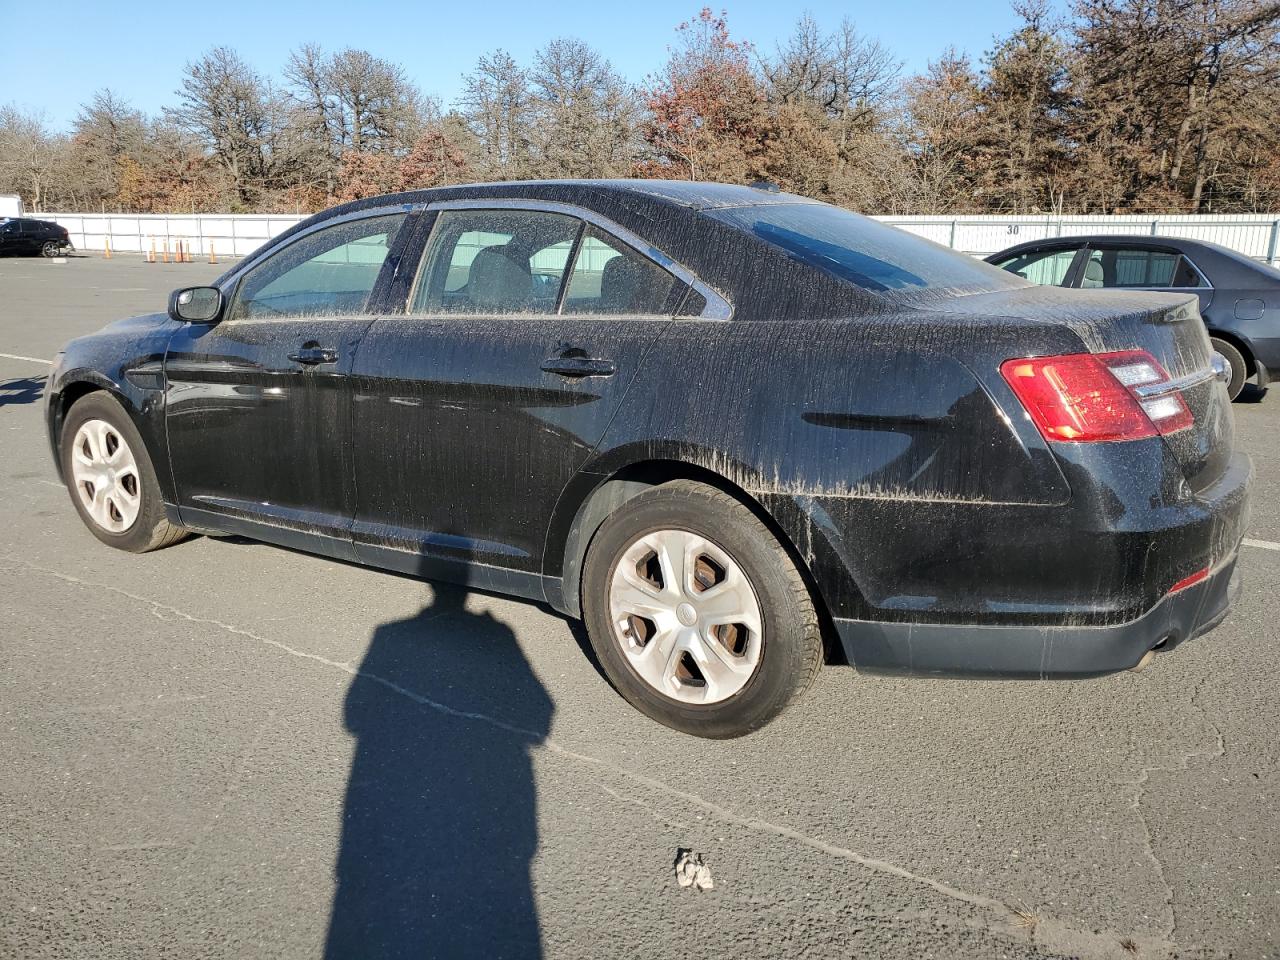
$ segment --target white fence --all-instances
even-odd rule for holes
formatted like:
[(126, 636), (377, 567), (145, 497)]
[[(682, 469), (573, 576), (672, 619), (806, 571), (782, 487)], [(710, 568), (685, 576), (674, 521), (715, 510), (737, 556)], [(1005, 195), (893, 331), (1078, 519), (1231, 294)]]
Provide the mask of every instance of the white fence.
[[(975, 256), (984, 256), (1023, 241), (1085, 234), (1134, 234), (1184, 237), (1217, 243), (1280, 267), (1280, 214), (1242, 214), (1189, 216), (961, 216), (878, 217), (878, 219)], [(292, 215), (130, 215), (53, 213), (34, 215), (56, 221), (68, 229), (73, 244), (81, 250), (103, 250), (109, 240), (112, 252), (145, 253), (154, 245), (159, 254), (167, 241), (172, 251), (181, 240), (195, 256), (243, 256), (304, 218)]]
[(1280, 214), (1233, 214), (1229, 215), (1169, 216), (1026, 216), (1014, 217), (995, 215), (953, 217), (944, 216), (884, 217), (875, 218), (937, 242), (976, 256), (985, 256), (1021, 242), (1058, 237), (1092, 234), (1170, 236), (1214, 242), (1271, 265), (1280, 265)]
[(167, 243), (170, 252), (176, 251), (179, 242), (185, 243), (193, 256), (206, 257), (212, 252), (218, 257), (240, 257), (249, 254), (263, 243), (306, 217), (295, 215), (242, 215), (220, 214), (172, 215), (129, 215), (62, 213), (41, 213), (28, 215), (57, 222), (68, 230), (71, 242), (80, 250), (103, 251), (109, 241), (112, 252), (145, 253), (154, 248), (159, 258)]

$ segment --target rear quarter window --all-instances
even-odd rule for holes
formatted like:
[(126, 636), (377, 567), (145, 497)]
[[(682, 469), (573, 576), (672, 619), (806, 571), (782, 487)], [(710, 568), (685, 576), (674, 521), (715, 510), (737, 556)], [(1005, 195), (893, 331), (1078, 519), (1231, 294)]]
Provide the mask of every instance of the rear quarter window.
[(884, 294), (909, 294), (933, 290), (960, 292), (985, 292), (1029, 286), (1028, 281), (980, 260), (846, 210), (829, 205), (796, 203), (725, 208), (707, 211), (707, 215), (753, 234), (799, 262), (819, 269), (868, 291)]

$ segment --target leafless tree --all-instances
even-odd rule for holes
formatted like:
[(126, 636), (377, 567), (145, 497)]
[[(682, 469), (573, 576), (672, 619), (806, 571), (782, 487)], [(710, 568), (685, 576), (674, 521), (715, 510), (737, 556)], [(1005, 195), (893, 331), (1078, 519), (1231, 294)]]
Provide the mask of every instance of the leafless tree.
[(27, 199), (32, 210), (42, 210), (53, 192), (65, 167), (67, 138), (50, 133), (41, 114), (20, 111), (15, 105), (0, 106), (0, 192), (18, 192)]
[(633, 89), (615, 72), (609, 62), (582, 41), (563, 39), (554, 41), (537, 53), (529, 76), (532, 98), (531, 148), (542, 175), (557, 177), (612, 177), (629, 175), (636, 152), (640, 105)]
[(484, 176), (499, 179), (512, 179), (530, 175), (533, 171), (532, 146), (535, 105), (527, 72), (505, 51), (500, 50), (480, 58), (475, 69), (464, 78), (464, 90), (459, 102), (461, 115), (465, 118), (479, 149), (477, 164)]
[(249, 208), (261, 202), (268, 191), (278, 183), (277, 147), (285, 116), (285, 102), (270, 83), (258, 74), (229, 47), (215, 47), (198, 60), (187, 64), (178, 94), (180, 105), (164, 112), (171, 121), (201, 138), (212, 155), (228, 174), (240, 204)]

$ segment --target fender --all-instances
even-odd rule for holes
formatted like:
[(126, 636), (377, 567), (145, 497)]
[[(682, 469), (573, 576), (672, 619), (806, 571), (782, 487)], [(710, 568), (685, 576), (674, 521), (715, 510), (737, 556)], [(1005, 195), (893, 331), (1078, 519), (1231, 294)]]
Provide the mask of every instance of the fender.
[[(98, 333), (72, 340), (58, 357), (47, 381), (46, 402), (47, 431), (56, 468), (61, 479), (58, 451), (63, 421), (70, 402), (93, 390), (104, 390), (116, 398), (128, 413), (143, 440), (154, 467), (164, 501), (173, 502), (174, 489), (164, 422), (165, 393), (163, 365), (169, 341), (178, 324), (164, 315), (151, 315), (111, 324)], [(131, 342), (122, 351), (118, 334), (125, 331), (137, 331)]]

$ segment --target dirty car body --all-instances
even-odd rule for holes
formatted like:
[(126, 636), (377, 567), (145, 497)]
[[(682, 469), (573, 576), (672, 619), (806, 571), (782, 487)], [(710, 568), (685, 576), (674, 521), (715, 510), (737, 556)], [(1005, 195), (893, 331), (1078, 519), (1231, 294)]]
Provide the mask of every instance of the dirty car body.
[[(705, 184), (587, 181), (460, 186), (364, 200), (320, 213), (267, 244), (216, 281), (225, 305), (216, 323), (179, 323), (164, 313), (118, 323), (66, 346), (49, 381), (48, 424), (55, 446), (69, 405), (90, 390), (108, 390), (124, 404), (152, 455), (169, 518), (192, 531), (243, 536), (545, 602), (571, 616), (580, 614), (583, 553), (609, 512), (655, 484), (686, 477), (725, 490), (749, 506), (794, 558), (848, 660), (865, 671), (975, 676), (1082, 677), (1133, 667), (1153, 648), (1168, 650), (1216, 625), (1230, 606), (1252, 467), (1232, 446), (1232, 415), (1193, 296), (1046, 288), (847, 212), (783, 193)], [(1138, 417), (1136, 433), (1109, 439), (1076, 439), (1033, 418), (1017, 376), (1058, 375), (1027, 363), (1045, 357), (1128, 357), (1137, 350), (1148, 360), (1104, 369), (1151, 410), (1175, 409), (1176, 428), (1163, 433)], [(254, 278), (326, 229), (374, 240), (362, 296), (339, 289), (317, 310)], [(605, 267), (578, 310), (569, 269), (592, 239), (637, 259), (662, 288), (640, 311), (624, 297), (605, 305)], [(503, 281), (516, 234), (538, 238), (531, 298), (487, 310), (453, 309), (472, 287)], [(272, 306), (236, 312), (256, 297)], [(344, 245), (344, 263), (366, 256)]]

